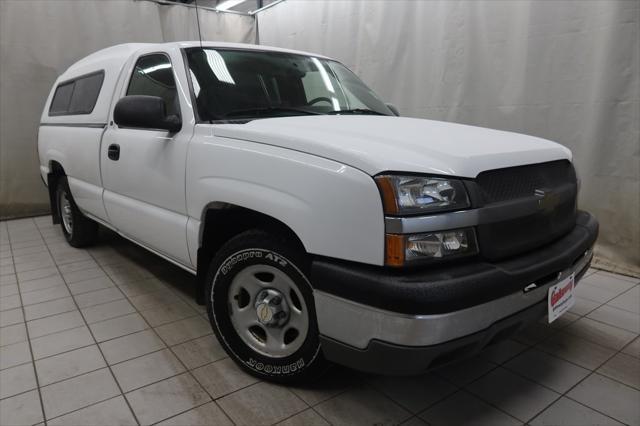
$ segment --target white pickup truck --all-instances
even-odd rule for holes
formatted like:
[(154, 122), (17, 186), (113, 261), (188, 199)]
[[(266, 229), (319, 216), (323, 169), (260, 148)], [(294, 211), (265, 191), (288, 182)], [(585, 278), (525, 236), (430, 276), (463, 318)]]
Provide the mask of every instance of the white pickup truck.
[(363, 370), (387, 374), (414, 374), (479, 351), (547, 315), (551, 322), (572, 305), (574, 286), (588, 268), (599, 227), (593, 216), (577, 209), (578, 182), (569, 150), (555, 143), (531, 136), (449, 123), (400, 117), (342, 64), (325, 56), (262, 46), (220, 43), (181, 42), (161, 44), (124, 44), (101, 50), (72, 65), (55, 82), (42, 113), (38, 141), (41, 174), (49, 189), (53, 217), (72, 246), (79, 247), (93, 242), (100, 224), (196, 275), (196, 299), (207, 306), (213, 330), (226, 351), (241, 367), (261, 378), (282, 382), (303, 381), (322, 371), (331, 361)]

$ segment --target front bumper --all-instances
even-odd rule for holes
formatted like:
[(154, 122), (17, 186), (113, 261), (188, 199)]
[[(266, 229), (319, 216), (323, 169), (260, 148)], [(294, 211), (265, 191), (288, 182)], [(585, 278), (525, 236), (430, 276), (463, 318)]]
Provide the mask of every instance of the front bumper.
[(317, 318), (325, 357), (338, 363), (362, 370), (391, 374), (412, 374), (473, 353), (516, 332), (545, 314), (548, 288), (574, 273), (577, 282), (588, 269), (593, 254), (591, 249), (598, 235), (598, 222), (587, 212), (579, 212), (576, 227), (568, 234), (541, 249), (502, 262), (490, 263), (481, 261), (458, 265), (453, 264), (426, 271), (400, 272), (380, 268), (319, 260), (313, 261), (312, 274)]

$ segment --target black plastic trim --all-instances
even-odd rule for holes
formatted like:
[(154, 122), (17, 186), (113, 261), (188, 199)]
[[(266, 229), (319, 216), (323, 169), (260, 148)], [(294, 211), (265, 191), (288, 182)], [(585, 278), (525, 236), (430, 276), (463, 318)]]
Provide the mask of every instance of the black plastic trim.
[(404, 314), (435, 314), (451, 312), (484, 303), (522, 290), (525, 286), (571, 267), (594, 243), (598, 234), (598, 221), (587, 212), (578, 212), (576, 226), (572, 231), (548, 245), (527, 253), (500, 262), (489, 262), (476, 259), (466, 262), (459, 262), (425, 268), (394, 269), (324, 258), (315, 258), (312, 263), (311, 281), (315, 289), (362, 304)]
[(72, 127), (95, 128), (104, 128), (106, 127), (106, 123), (67, 123), (59, 122), (61, 123), (51, 122), (42, 122), (41, 121), (40, 126), (47, 126), (68, 127)]

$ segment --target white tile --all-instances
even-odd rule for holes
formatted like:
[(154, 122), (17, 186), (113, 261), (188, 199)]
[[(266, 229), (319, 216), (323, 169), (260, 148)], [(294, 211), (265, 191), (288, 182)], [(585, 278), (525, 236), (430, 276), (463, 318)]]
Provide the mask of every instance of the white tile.
[(166, 378), (174, 376), (185, 371), (185, 369), (179, 361), (171, 352), (168, 348), (160, 351), (129, 360), (112, 366), (112, 370), (123, 391), (127, 392)]
[(79, 349), (42, 359), (35, 361), (36, 370), (38, 375), (40, 386), (44, 386), (56, 382), (80, 375), (107, 366), (96, 344)]
[(4, 346), (28, 340), (26, 330), (24, 323), (19, 323), (17, 324), (11, 325), (3, 327), (0, 327), (0, 346)]
[(0, 311), (12, 310), (21, 306), (20, 296), (18, 295), (10, 295), (12, 296), (0, 297)]
[(260, 424), (272, 424), (285, 419), (308, 408), (307, 405), (290, 391), (284, 387), (264, 382), (262, 382), (241, 390), (222, 398), (218, 402), (221, 407), (229, 416), (237, 424), (255, 425)]
[(108, 288), (115, 287), (115, 285), (108, 277), (104, 276), (105, 277), (92, 278), (87, 280), (81, 281), (74, 283), (68, 285), (70, 290), (73, 295), (77, 295), (94, 291)]
[(173, 292), (168, 290), (162, 290), (130, 297), (130, 301), (139, 311), (155, 308), (162, 308), (178, 301), (179, 302), (177, 295)]
[[(313, 409), (331, 424), (345, 425), (398, 424), (410, 418), (411, 414), (388, 398), (373, 390), (365, 387), (358, 387), (341, 394), (318, 405)], [(224, 410), (225, 406), (221, 404)]]
[(3, 327), (21, 323), (24, 322), (24, 316), (23, 312), (21, 308), (10, 309), (12, 310), (0, 311), (0, 327)]
[(621, 382), (636, 389), (640, 390), (640, 359), (624, 353), (619, 353), (602, 366), (602, 367), (597, 370), (598, 373)]
[(635, 286), (635, 287), (612, 300), (607, 304), (617, 308), (626, 310), (640, 315), (640, 286)]
[(627, 291), (635, 285), (638, 281), (630, 281), (615, 275), (599, 271), (586, 277), (582, 281), (587, 284), (603, 288), (620, 293)]
[(0, 286), (0, 297), (12, 296), (17, 294), (19, 293), (19, 289), (17, 284), (7, 284), (9, 285), (4, 285)]
[(615, 327), (584, 317), (565, 328), (567, 332), (595, 343), (617, 350), (621, 349), (635, 338), (637, 334)]
[(290, 388), (293, 392), (310, 406), (315, 406), (351, 388), (362, 385), (363, 374), (347, 368), (336, 366), (332, 368), (315, 380)]
[(0, 370), (22, 364), (27, 363), (31, 361), (31, 355), (28, 342), (26, 341), (0, 347)]
[(27, 322), (27, 326), (29, 330), (29, 334), (31, 339), (66, 330), (83, 326), (84, 322), (83, 318), (78, 310), (72, 311), (56, 315)]
[(256, 383), (258, 380), (240, 369), (229, 357), (220, 361), (215, 362), (193, 370), (192, 373), (196, 379), (207, 391), (214, 399), (216, 399), (250, 385)]
[(10, 285), (15, 284), (17, 283), (17, 279), (15, 274), (9, 274), (5, 275), (0, 275), (0, 286)]
[(29, 363), (5, 369), (0, 371), (0, 383), (2, 384), (0, 387), (0, 399), (6, 398), (11, 396), (31, 390), (37, 387), (32, 363)]
[(74, 296), (76, 302), (80, 308), (83, 308), (96, 305), (105, 303), (116, 300), (125, 298), (121, 291), (114, 287), (81, 294)]
[(151, 424), (181, 413), (210, 401), (210, 399), (208, 395), (189, 374), (185, 373), (184, 374), (153, 384), (126, 394), (126, 397), (129, 402), (139, 421), (143, 424)]
[(118, 284), (119, 288), (130, 298), (140, 295), (148, 293), (160, 291), (168, 289), (167, 285), (156, 278), (149, 278), (140, 281), (136, 281), (129, 283), (122, 283)]
[(198, 316), (178, 321), (155, 328), (160, 337), (164, 340), (167, 345), (172, 346), (196, 338), (209, 334), (212, 332), (210, 324), (202, 318)]
[(563, 332), (562, 331), (548, 340), (543, 342), (537, 346), (537, 348), (556, 356), (588, 369), (595, 369), (616, 353), (615, 350)]
[(48, 335), (34, 339), (31, 342), (33, 352), (35, 359), (39, 359), (87, 346), (95, 343), (87, 326), (80, 327)]
[(436, 402), (455, 392), (457, 387), (433, 374), (427, 374), (420, 376), (397, 377), (381, 376), (373, 377), (370, 381), (377, 390), (384, 394), (403, 407), (416, 414)]
[(175, 346), (171, 349), (178, 357), (190, 370), (204, 365), (227, 357), (226, 353), (216, 338), (212, 335), (205, 335), (205, 336)]
[(463, 386), (477, 379), (496, 367), (497, 365), (485, 358), (478, 356), (474, 356), (474, 357), (451, 364), (435, 370), (435, 373), (443, 377), (447, 380), (459, 386)]
[(22, 294), (22, 301), (25, 306), (62, 298), (70, 296), (70, 294), (65, 284), (59, 286), (51, 287), (46, 289), (27, 292)]
[(36, 261), (20, 263), (15, 265), (15, 271), (19, 273), (21, 272), (25, 272), (46, 267), (51, 267), (55, 266), (53, 259), (42, 261)]
[[(329, 423), (325, 420), (318, 414), (312, 409), (308, 409), (301, 412), (276, 424), (279, 426), (329, 426)], [(413, 426), (405, 422), (402, 426)], [(427, 425), (423, 423), (425, 426)]]
[(58, 276), (59, 274), (58, 269), (54, 266), (50, 266), (26, 272), (22, 272), (17, 274), (18, 281), (21, 283), (33, 280), (40, 279), (52, 276)]
[[(108, 425), (133, 426), (137, 424), (123, 396), (117, 396), (117, 397), (101, 402), (60, 417), (47, 421), (48, 425), (54, 426), (82, 425), (85, 426), (101, 426)], [(187, 426), (185, 422), (182, 426)]]
[(42, 410), (38, 393), (35, 389), (34, 391), (17, 395), (10, 398), (0, 400), (0, 424), (5, 425), (32, 425), (41, 422), (43, 419)]
[(90, 324), (126, 315), (135, 312), (135, 308), (125, 299), (118, 300), (99, 305), (96, 305), (82, 309), (82, 313), (88, 323)]
[(163, 306), (141, 311), (140, 313), (152, 327), (156, 327), (162, 325), (198, 315), (198, 312), (193, 309), (187, 304), (179, 300), (167, 305)]
[(583, 425), (612, 426), (623, 425), (613, 419), (565, 397), (557, 401), (530, 422), (531, 426), (570, 426)]
[(63, 275), (68, 283), (74, 282), (72, 277), (72, 280), (67, 280), (68, 274), (80, 271), (87, 269), (94, 269), (99, 267), (97, 263), (92, 259), (88, 260), (85, 260), (73, 262), (58, 266), (59, 270)]
[(567, 396), (583, 404), (609, 416), (623, 423), (636, 425), (640, 424), (640, 395), (640, 391), (605, 377), (598, 374), (594, 374), (583, 381), (567, 394)]
[(606, 288), (601, 287), (597, 286), (591, 285), (585, 282), (581, 282), (576, 288), (576, 296), (596, 302), (601, 304), (605, 303), (614, 298), (620, 294), (620, 292)]
[(142, 317), (136, 313), (135, 313), (103, 321), (89, 325), (93, 334), (98, 342), (102, 342), (111, 339), (119, 337), (146, 329), (148, 326)]
[(622, 351), (624, 353), (633, 356), (637, 358), (640, 358), (640, 337), (639, 337), (625, 347)]
[(640, 334), (640, 314), (621, 309), (611, 306), (603, 305), (586, 316), (591, 319), (605, 323), (609, 325), (624, 329), (633, 333)]
[(100, 347), (107, 361), (110, 365), (153, 352), (166, 347), (161, 339), (157, 336), (153, 330), (146, 330), (135, 333), (125, 336), (100, 343)]
[(24, 307), (25, 315), (27, 321), (38, 319), (76, 310), (77, 308), (74, 301), (71, 297), (64, 298), (27, 306)]
[(472, 393), (514, 417), (524, 422), (528, 421), (557, 399), (560, 395), (537, 384), (514, 374), (503, 368), (498, 368), (471, 384), (467, 389)]
[[(203, 405), (159, 423), (158, 426), (183, 426), (187, 425), (192, 426), (208, 426), (212, 425), (221, 426), (230, 426), (234, 424), (231, 421), (222, 411), (215, 402), (212, 401)], [(306, 422), (304, 426), (315, 426), (310, 423)]]
[(504, 367), (517, 373), (535, 382), (543, 385), (557, 392), (562, 393), (567, 391), (580, 381), (590, 374), (590, 370), (585, 369), (569, 362), (537, 350), (531, 349), (523, 353), (505, 364)]
[(460, 391), (445, 400), (434, 405), (419, 415), (431, 426), (465, 425), (482, 426), (515, 426), (523, 424), (513, 417), (495, 408), (476, 397), (464, 391)]
[(119, 394), (118, 388), (109, 370), (105, 368), (80, 376), (46, 386), (41, 388), (41, 393), (46, 417), (49, 419), (62, 415), (101, 401), (109, 399)]
[(496, 364), (502, 364), (527, 349), (527, 346), (519, 342), (509, 339), (510, 340), (505, 340), (487, 347), (478, 355)]
[(52, 275), (27, 281), (21, 281), (19, 285), (21, 293), (27, 293), (33, 291), (42, 290), (47, 289), (53, 287), (61, 286), (65, 285), (65, 283), (60, 275)]

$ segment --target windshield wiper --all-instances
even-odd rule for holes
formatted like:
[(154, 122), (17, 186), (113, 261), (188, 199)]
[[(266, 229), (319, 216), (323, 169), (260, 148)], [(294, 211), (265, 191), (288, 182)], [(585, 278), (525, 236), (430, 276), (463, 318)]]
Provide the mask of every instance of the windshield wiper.
[(354, 108), (356, 109), (351, 109), (339, 110), (327, 112), (327, 114), (333, 115), (346, 114), (358, 114), (379, 115), (383, 115), (383, 116), (387, 115), (374, 110), (362, 108)]
[(241, 109), (233, 110), (225, 114), (223, 114), (221, 118), (236, 117), (245, 115), (258, 114), (269, 112), (295, 112), (307, 115), (321, 115), (322, 113), (300, 108), (290, 107), (261, 107), (259, 108), (253, 108)]

